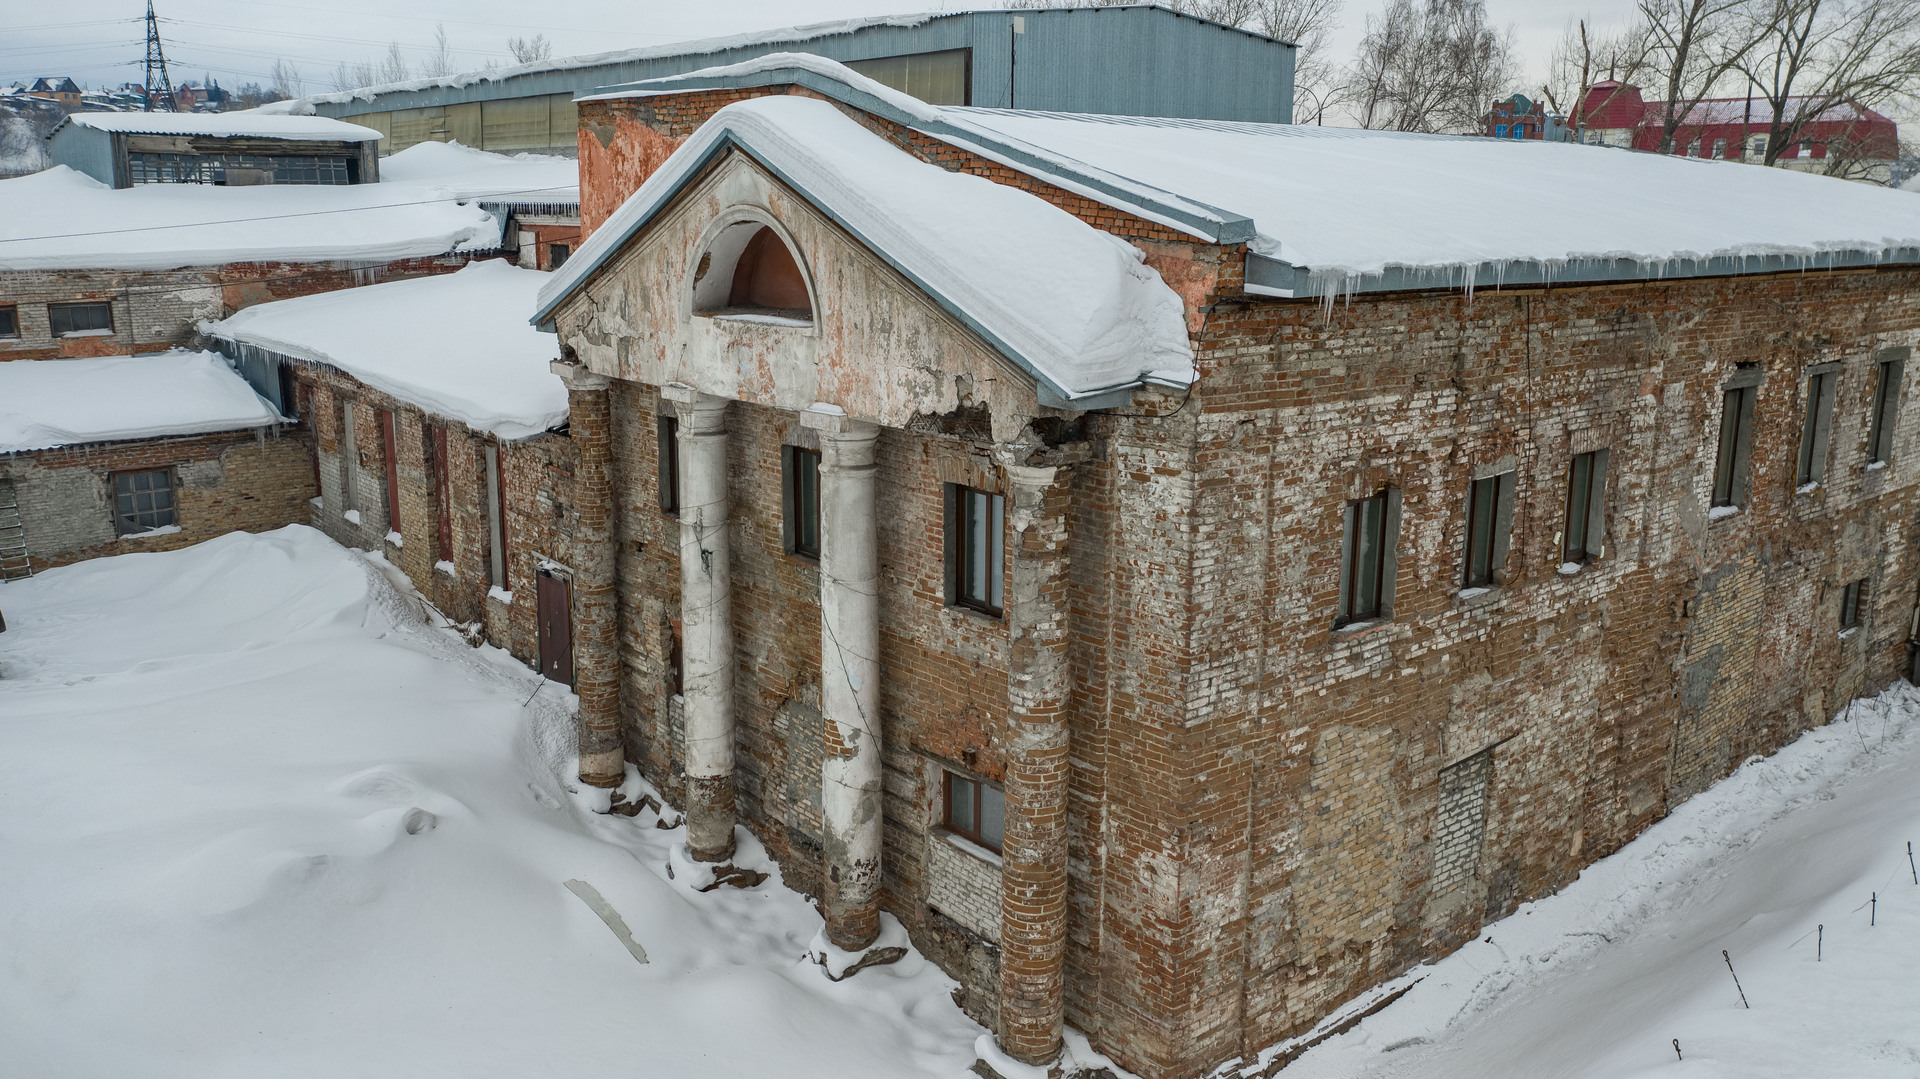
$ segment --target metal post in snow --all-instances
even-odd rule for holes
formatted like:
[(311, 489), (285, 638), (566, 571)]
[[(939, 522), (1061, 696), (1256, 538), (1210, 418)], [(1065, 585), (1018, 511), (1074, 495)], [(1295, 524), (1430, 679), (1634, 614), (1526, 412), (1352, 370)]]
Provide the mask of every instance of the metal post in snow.
[(1740, 995), (1744, 1007), (1750, 1010), (1750, 1004), (1744, 994), (1744, 989), (1741, 987), (1727, 951), (1723, 949), (1722, 955), (1736, 984), (1736, 988)]
[(1870, 903), (1870, 927), (1877, 924), (1877, 891), (1871, 894)]
[(1823, 949), (1824, 924), (1819, 924), (1817, 928), (1816, 959), (1817, 962), (1821, 961)]
[(1907, 852), (1909, 856), (1910, 866), (1910, 873), (1912, 874), (1914, 884), (1920, 885), (1920, 868), (1916, 868), (1912, 842), (1908, 840), (1907, 847)]
[(1683, 1060), (1680, 1044), (1677, 1038), (1672, 1039), (1672, 1044), (1675, 1051), (1677, 1060)]

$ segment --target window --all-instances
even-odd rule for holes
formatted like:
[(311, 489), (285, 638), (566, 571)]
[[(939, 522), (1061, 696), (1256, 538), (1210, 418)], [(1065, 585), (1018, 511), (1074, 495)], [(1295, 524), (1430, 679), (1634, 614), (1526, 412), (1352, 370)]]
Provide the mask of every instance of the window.
[(134, 535), (177, 524), (177, 514), (170, 469), (113, 473), (115, 500), (115, 526), (117, 535)]
[(1712, 507), (1739, 507), (1745, 505), (1749, 488), (1748, 477), (1752, 421), (1756, 389), (1759, 381), (1759, 369), (1754, 366), (1740, 369), (1727, 383), (1724, 391), (1711, 502)]
[(452, 563), (454, 556), (450, 480), (450, 460), (446, 427), (436, 426), (432, 428), (430, 447), (435, 496), (437, 555), (440, 562)]
[(489, 563), (490, 585), (511, 593), (506, 552), (506, 528), (503, 472), (497, 445), (487, 444), (484, 449), (487, 491), (488, 533), (490, 552)]
[(1434, 835), (1433, 893), (1437, 895), (1447, 893), (1477, 878), (1482, 851), (1488, 789), (1490, 784), (1492, 752), (1489, 748), (1443, 769), (1440, 773), (1440, 809)]
[(661, 510), (669, 514), (678, 514), (680, 507), (678, 469), (677, 418), (663, 415), (658, 418), (657, 429), (658, 500)]
[(1847, 584), (1843, 590), (1840, 615), (1840, 627), (1843, 631), (1856, 628), (1860, 625), (1866, 579)]
[(1725, 157), (1726, 139), (1716, 139), (1714, 142), (1711, 156), (1715, 159), (1721, 159)]
[(1515, 474), (1507, 472), (1471, 481), (1467, 503), (1467, 534), (1463, 588), (1493, 588), (1505, 579), (1504, 567), (1508, 548)]
[(357, 164), (347, 157), (284, 155), (141, 153), (128, 153), (129, 176), (131, 184), (180, 183), (233, 186), (264, 183), (314, 185), (347, 185), (357, 180)]
[(1832, 412), (1838, 365), (1823, 365), (1810, 371), (1807, 384), (1806, 407), (1796, 473), (1796, 486), (1805, 487), (1823, 481), (1828, 453)]
[(950, 594), (952, 603), (995, 616), (1001, 615), (1003, 606), (1004, 536), (1005, 496), (956, 485), (948, 485), (948, 539)]
[(1391, 550), (1398, 514), (1398, 491), (1389, 489), (1369, 498), (1349, 503), (1346, 512), (1338, 625), (1389, 617), (1392, 590), (1393, 561)]
[(784, 448), (783, 473), (785, 547), (791, 554), (816, 559), (820, 558), (819, 451), (791, 446)]
[(358, 485), (358, 475), (359, 465), (355, 402), (345, 399), (341, 404), (341, 427), (339, 457), (342, 471), (343, 502), (344, 512), (359, 512)]
[(1893, 445), (1904, 365), (1904, 356), (1880, 359), (1869, 433), (1869, 462), (1882, 463), (1890, 462)]
[(557, 270), (562, 267), (570, 256), (570, 244), (553, 243), (548, 245), (548, 271)]
[(56, 337), (83, 333), (112, 332), (111, 305), (107, 302), (49, 303), (49, 318), (51, 333)]
[(395, 417), (391, 410), (378, 410), (381, 431), (385, 476), (385, 488), (388, 517), (388, 530), (396, 535), (402, 532), (399, 481), (397, 463), (397, 443)]
[(1604, 550), (1605, 517), (1604, 513), (1606, 478), (1609, 450), (1603, 449), (1573, 456), (1570, 464), (1568, 492), (1561, 555), (1563, 564), (1583, 564), (1601, 556)]
[(1508, 138), (1509, 126), (1505, 124), (1495, 124), (1494, 136), (1497, 138)]
[(19, 334), (19, 327), (17, 311), (17, 306), (12, 304), (0, 304), (0, 338), (17, 338)]
[(943, 827), (997, 853), (1001, 851), (1003, 843), (1005, 807), (1003, 791), (998, 787), (948, 771), (943, 771)]

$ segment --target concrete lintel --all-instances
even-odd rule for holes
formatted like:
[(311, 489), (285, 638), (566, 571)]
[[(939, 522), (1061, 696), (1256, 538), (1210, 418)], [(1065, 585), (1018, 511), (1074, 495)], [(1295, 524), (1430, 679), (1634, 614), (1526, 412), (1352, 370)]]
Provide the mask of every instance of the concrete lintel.
[(609, 388), (611, 381), (608, 377), (592, 371), (583, 365), (562, 360), (555, 360), (550, 362), (550, 370), (563, 381), (570, 391), (579, 392), (603, 391)]
[(877, 436), (879, 425), (872, 422), (851, 417), (837, 406), (821, 403), (816, 403), (800, 412), (801, 425), (805, 428), (844, 438), (872, 438)]
[(727, 405), (731, 399), (707, 393), (685, 383), (673, 382), (661, 385), (660, 394), (664, 399), (680, 405), (695, 406), (710, 408)]

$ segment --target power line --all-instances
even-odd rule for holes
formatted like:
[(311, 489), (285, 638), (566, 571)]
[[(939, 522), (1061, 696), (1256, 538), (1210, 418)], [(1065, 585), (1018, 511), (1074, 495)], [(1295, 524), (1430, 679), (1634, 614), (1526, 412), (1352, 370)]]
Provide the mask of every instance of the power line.
[[(266, 35), (299, 39), (370, 45), (381, 47), (397, 44), (403, 49), (432, 50), (434, 45), (412, 45), (395, 42), (299, 32), (270, 30), (202, 22), (197, 20), (167, 17), (162, 19), (163, 22), (216, 30), (237, 34)], [(505, 50), (464, 49), (455, 51), (505, 56), (513, 54)], [(176, 44), (182, 40), (176, 37)]]
[[(139, 233), (172, 229), (204, 227), (214, 225), (259, 222), (424, 205), (489, 201), (491, 196), (480, 195), (463, 197), (457, 196), (365, 206), (343, 207), (335, 209), (239, 218), (218, 219), (121, 229), (112, 229), (18, 237), (0, 237), (0, 243), (14, 243), (44, 240)], [(557, 185), (548, 187), (520, 188), (508, 193), (516, 195), (538, 192), (573, 190), (576, 185)]]
[(350, 16), (409, 20), (422, 22), (485, 27), (524, 31), (530, 29), (549, 31), (587, 33), (602, 36), (610, 33), (639, 37), (649, 37), (667, 41), (684, 40), (688, 34), (661, 34), (609, 29), (605, 27), (585, 28), (552, 26), (542, 23), (531, 26), (521, 23), (502, 23), (444, 18), (431, 16), (411, 16), (388, 12), (354, 11), (298, 4), (269, 2), (265, 0), (224, 0), (224, 2), (271, 8), (313, 11), (335, 16)]
[[(153, 112), (156, 90), (162, 95), (162, 111), (173, 112), (177, 110), (152, 0), (148, 0), (145, 20), (146, 24), (145, 91), (145, 111)], [(159, 84), (156, 88), (154, 76), (157, 67), (159, 75)]]

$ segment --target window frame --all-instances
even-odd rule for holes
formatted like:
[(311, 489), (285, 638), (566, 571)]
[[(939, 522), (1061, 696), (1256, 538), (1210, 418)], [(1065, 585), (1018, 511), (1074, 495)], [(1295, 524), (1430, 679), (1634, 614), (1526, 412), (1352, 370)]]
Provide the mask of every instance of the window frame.
[(1796, 489), (1825, 484), (1830, 450), (1832, 416), (1841, 366), (1838, 362), (1813, 366), (1807, 369), (1805, 385), (1806, 400), (1795, 477)]
[[(113, 310), (111, 300), (88, 300), (84, 301), (57, 301), (47, 303), (50, 335), (57, 339), (79, 334), (95, 334), (104, 329), (110, 337), (115, 331)], [(58, 323), (62, 317), (70, 318), (72, 313), (82, 309), (102, 309), (106, 316), (104, 326), (91, 326), (77, 329), (70, 326), (63, 330), (58, 328)]]
[(17, 303), (0, 303), (0, 317), (5, 317), (11, 325), (0, 325), (0, 340), (15, 340), (21, 338), (21, 328)]
[[(1510, 549), (1515, 470), (1509, 468), (1470, 478), (1465, 506), (1464, 544), (1461, 584), (1462, 590), (1498, 588), (1504, 584), (1507, 576), (1505, 566)], [(1483, 547), (1486, 561), (1484, 572), (1476, 573), (1475, 559)], [(1481, 531), (1483, 524), (1487, 530), (1484, 537)]]
[[(179, 527), (178, 483), (172, 465), (160, 468), (115, 470), (107, 474), (113, 493), (112, 511), (116, 537), (136, 537), (170, 526)], [(151, 514), (159, 512), (151, 508), (145, 511), (137, 510), (130, 516), (122, 510), (122, 499), (136, 497), (142, 493), (156, 493), (162, 489), (154, 486), (145, 492), (133, 489), (121, 491), (121, 480), (150, 475), (164, 476), (166, 481), (167, 521), (145, 524), (137, 523), (136, 518), (143, 513)]]
[(1898, 411), (1904, 379), (1904, 364), (1907, 357), (1905, 349), (1888, 349), (1876, 354), (1876, 380), (1868, 433), (1868, 464), (1891, 465), (1894, 435), (1897, 428)]
[(659, 508), (667, 515), (677, 517), (680, 511), (680, 493), (677, 424), (677, 416), (661, 412), (657, 417), (656, 429), (657, 449), (657, 491)]
[(796, 557), (816, 561), (821, 557), (822, 525), (820, 474), (822, 451), (801, 446), (787, 445), (782, 447), (782, 499), (783, 545), (786, 553)]
[(1604, 556), (1606, 517), (1605, 512), (1610, 453), (1610, 448), (1603, 447), (1570, 456), (1567, 471), (1567, 489), (1559, 554), (1561, 564), (1587, 565)]
[[(1345, 505), (1340, 567), (1340, 584), (1335, 628), (1391, 621), (1397, 561), (1395, 550), (1399, 523), (1400, 493), (1397, 488), (1386, 487), (1365, 498), (1350, 500)], [(1372, 605), (1363, 607), (1358, 603), (1362, 593), (1355, 575), (1362, 562), (1366, 506), (1379, 503), (1379, 534), (1376, 538), (1377, 550), (1373, 552), (1375, 580)]]
[(1722, 386), (1722, 409), (1718, 428), (1710, 504), (1711, 508), (1743, 508), (1748, 504), (1751, 490), (1751, 446), (1754, 409), (1762, 374), (1757, 365), (1740, 368)]
[(377, 414), (381, 430), (388, 532), (404, 536), (402, 525), (401, 500), (397, 454), (397, 421), (394, 411), (387, 409), (378, 409)]
[[(946, 484), (946, 534), (949, 605), (970, 610), (992, 618), (1003, 618), (1005, 610), (1005, 494), (959, 484)], [(975, 525), (989, 549), (976, 557)], [(986, 521), (979, 521), (978, 514), (983, 507), (987, 515)], [(977, 582), (975, 573), (985, 573), (986, 581)]]
[[(996, 854), (1002, 854), (1004, 845), (1005, 801), (1004, 787), (942, 766), (940, 813), (940, 828)], [(956, 783), (963, 784), (972, 789), (971, 804), (971, 820), (959, 823), (953, 818), (954, 800), (953, 793)], [(989, 837), (985, 827), (987, 796), (988, 792), (998, 797), (1000, 804), (1001, 835), (997, 841)]]
[(1859, 628), (1863, 622), (1862, 613), (1866, 596), (1867, 578), (1861, 578), (1847, 583), (1843, 586), (1839, 616), (1839, 630), (1843, 633)]

